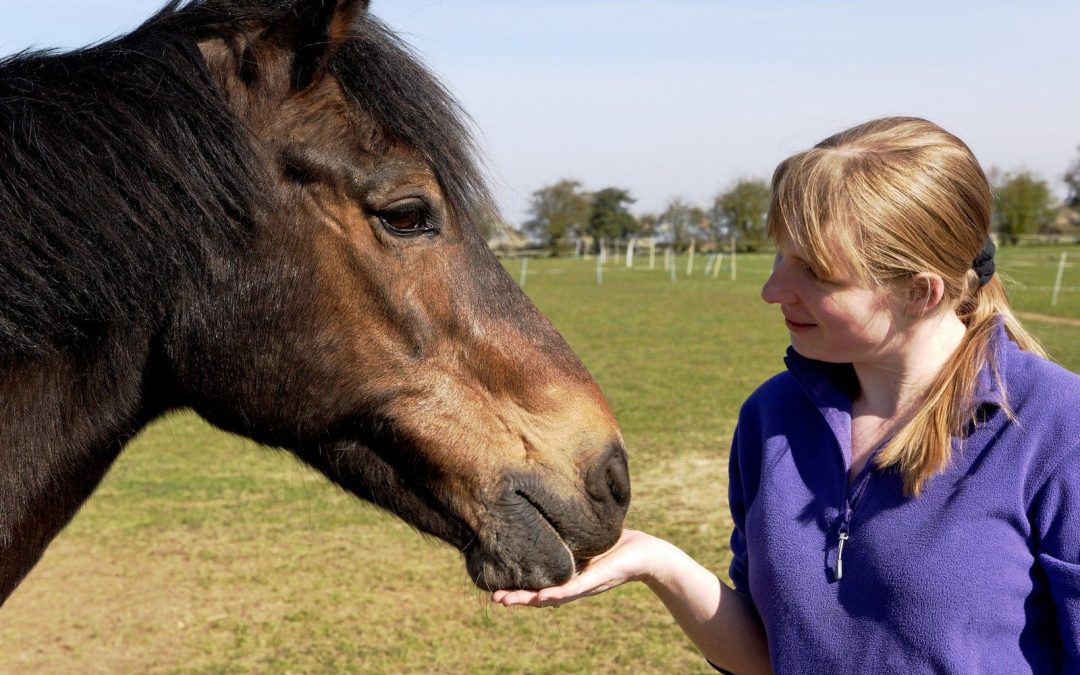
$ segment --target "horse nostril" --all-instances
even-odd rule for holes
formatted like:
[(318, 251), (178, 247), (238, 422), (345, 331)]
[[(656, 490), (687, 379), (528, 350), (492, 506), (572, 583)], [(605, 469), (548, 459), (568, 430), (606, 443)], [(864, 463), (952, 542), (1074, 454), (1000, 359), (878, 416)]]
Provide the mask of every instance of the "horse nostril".
[(586, 477), (586, 489), (589, 495), (596, 501), (605, 503), (612, 502), (624, 510), (629, 504), (631, 494), (626, 452), (621, 443), (613, 442), (608, 447), (600, 458), (589, 470)]

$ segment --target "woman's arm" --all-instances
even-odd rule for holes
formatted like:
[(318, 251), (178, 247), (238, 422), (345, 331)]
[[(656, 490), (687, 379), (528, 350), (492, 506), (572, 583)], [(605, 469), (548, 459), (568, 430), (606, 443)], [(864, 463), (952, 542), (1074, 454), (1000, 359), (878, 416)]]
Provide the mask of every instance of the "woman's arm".
[(770, 673), (770, 666), (764, 631), (750, 602), (674, 545), (642, 532), (626, 530), (613, 548), (602, 556), (595, 559), (580, 573), (563, 585), (536, 591), (499, 591), (492, 595), (493, 601), (506, 605), (557, 606), (578, 598), (599, 593), (631, 581), (642, 581), (659, 597), (685, 633), (709, 661), (735, 673)]

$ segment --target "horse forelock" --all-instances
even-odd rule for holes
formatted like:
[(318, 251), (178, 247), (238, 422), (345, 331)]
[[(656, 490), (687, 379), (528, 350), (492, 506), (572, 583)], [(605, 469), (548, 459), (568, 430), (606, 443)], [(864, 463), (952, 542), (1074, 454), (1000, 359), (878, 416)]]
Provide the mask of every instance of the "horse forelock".
[[(330, 72), (341, 84), (347, 96), (373, 118), (389, 141), (411, 147), (420, 152), (432, 168), (455, 215), (470, 221), (477, 221), (493, 214), (494, 204), (482, 173), (470, 118), (449, 91), (426, 67), (408, 44), (376, 17), (364, 12), (356, 20), (330, 65)], [(288, 0), (175, 0), (142, 28), (149, 30), (167, 26), (197, 38), (213, 36), (228, 38), (242, 32), (251, 22), (274, 23), (295, 3)]]
[(351, 36), (336, 56), (332, 69), (346, 93), (353, 101), (371, 115), (390, 139), (417, 150), (431, 166), (453, 215), (463, 221), (478, 222), (495, 210), (478, 162), (479, 152), (473, 140), (470, 119), (451, 94), (428, 70), (405, 42), (377, 18), (365, 14), (357, 21)]

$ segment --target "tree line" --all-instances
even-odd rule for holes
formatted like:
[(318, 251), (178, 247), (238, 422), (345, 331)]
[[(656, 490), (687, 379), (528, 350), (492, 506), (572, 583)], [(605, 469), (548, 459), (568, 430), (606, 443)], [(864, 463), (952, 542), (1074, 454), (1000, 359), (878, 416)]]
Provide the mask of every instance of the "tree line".
[(595, 250), (603, 242), (625, 241), (633, 238), (654, 237), (683, 251), (692, 241), (699, 244), (726, 239), (733, 235), (744, 241), (760, 241), (764, 236), (765, 219), (769, 205), (770, 188), (764, 180), (747, 178), (739, 180), (716, 195), (706, 207), (694, 204), (680, 197), (671, 198), (662, 212), (637, 215), (631, 214), (630, 207), (635, 201), (628, 189), (609, 187), (594, 191), (586, 191), (578, 180), (563, 179), (533, 192), (528, 210), (529, 218), (523, 225), (524, 232), (556, 253), (574, 249), (578, 240), (586, 239)]
[[(670, 198), (662, 211), (635, 215), (630, 211), (635, 200), (628, 189), (613, 186), (590, 192), (577, 180), (563, 179), (532, 192), (527, 219), (522, 229), (533, 241), (557, 254), (574, 251), (582, 240), (595, 251), (605, 242), (614, 242), (646, 237), (653, 238), (680, 251), (694, 243), (698, 246), (724, 243), (734, 236), (742, 249), (753, 249), (764, 243), (766, 218), (771, 198), (769, 182), (759, 178), (740, 178), (719, 191), (705, 204), (696, 204), (679, 197)], [(1027, 169), (1007, 172), (992, 168), (988, 173), (994, 196), (993, 228), (999, 243), (1014, 244), (1031, 234), (1080, 236), (1080, 159), (1079, 155), (1063, 174), (1067, 192), (1063, 202), (1059, 202), (1047, 181)]]

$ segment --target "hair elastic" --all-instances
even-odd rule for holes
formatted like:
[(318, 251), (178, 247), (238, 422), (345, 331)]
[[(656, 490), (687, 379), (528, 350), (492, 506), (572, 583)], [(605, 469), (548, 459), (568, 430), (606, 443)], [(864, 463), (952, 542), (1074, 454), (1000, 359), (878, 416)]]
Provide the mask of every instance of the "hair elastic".
[(972, 263), (972, 268), (978, 275), (980, 288), (989, 282), (996, 270), (994, 257), (996, 252), (996, 247), (992, 239), (988, 237), (982, 249)]

